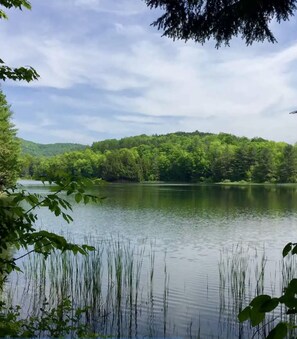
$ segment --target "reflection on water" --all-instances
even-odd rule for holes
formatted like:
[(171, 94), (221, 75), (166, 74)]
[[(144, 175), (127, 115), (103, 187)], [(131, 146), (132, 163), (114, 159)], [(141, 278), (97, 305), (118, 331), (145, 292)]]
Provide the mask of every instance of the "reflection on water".
[[(296, 232), (297, 193), (296, 186), (256, 186), (242, 187), (174, 185), (117, 185), (102, 187), (100, 193), (108, 198), (100, 205), (76, 206), (73, 213), (75, 223), (69, 227), (51, 217), (47, 212), (40, 210), (40, 223), (42, 227), (64, 233), (76, 241), (89, 241), (97, 247), (97, 251), (84, 258), (67, 254), (62, 256), (52, 255), (46, 261), (34, 256), (24, 262), (25, 275), (12, 275), (7, 289), (7, 297), (13, 299), (13, 303), (22, 303), (26, 312), (37, 312), (46, 295), (50, 303), (54, 305), (63, 297), (70, 296), (76, 306), (91, 305), (86, 320), (100, 333), (108, 335), (162, 337), (176, 336), (210, 338), (249, 338), (253, 333), (249, 326), (239, 324), (235, 318), (239, 309), (247, 304), (256, 293), (279, 295), (285, 281), (296, 274), (289, 264), (281, 262), (281, 249), (289, 241), (294, 239)], [(34, 186), (34, 190), (47, 191), (39, 186)]]

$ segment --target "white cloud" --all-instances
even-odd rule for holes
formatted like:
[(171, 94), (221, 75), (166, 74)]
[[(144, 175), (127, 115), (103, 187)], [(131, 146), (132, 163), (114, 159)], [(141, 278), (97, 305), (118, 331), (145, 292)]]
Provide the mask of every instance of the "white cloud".
[(37, 142), (45, 143), (49, 142), (53, 142), (52, 140), (56, 140), (54, 142), (69, 142), (87, 144), (91, 144), (95, 139), (80, 129), (78, 128), (71, 130), (64, 128), (51, 128), (47, 125), (43, 125), (39, 123), (34, 123), (19, 121), (21, 120), (16, 120), (15, 123), (16, 127), (18, 130), (18, 135), (28, 140), (33, 140)]
[(131, 115), (121, 115), (117, 117), (117, 120), (125, 122), (141, 124), (156, 124), (161, 122), (161, 120), (159, 117), (155, 117), (142, 115), (143, 116)]
[(86, 130), (98, 133), (99, 135), (102, 134), (107, 134), (111, 132), (115, 134), (124, 134), (128, 132), (129, 132), (129, 128), (122, 123), (114, 119), (111, 119), (97, 116), (97, 117), (85, 115), (75, 118), (76, 122), (83, 128)]
[(78, 129), (76, 130), (70, 130), (63, 128), (65, 129), (60, 128), (62, 129), (49, 130), (49, 135), (55, 137), (55, 139), (59, 142), (72, 142), (84, 144), (91, 144), (94, 140), (94, 139), (85, 133), (81, 132), (82, 131)]
[[(152, 115), (165, 115), (206, 116), (213, 114), (220, 116), (231, 116), (235, 118), (244, 115), (252, 116), (264, 110), (274, 104), (280, 104), (279, 109), (291, 106), (295, 99), (294, 88), (290, 86), (291, 75), (284, 71), (296, 57), (291, 54), (295, 52), (295, 47), (291, 49), (290, 57), (287, 61), (279, 55), (263, 57), (255, 57), (252, 61), (238, 54), (236, 58), (229, 60), (222, 59), (219, 63), (207, 64), (207, 52), (201, 53), (201, 48), (196, 48), (185, 46), (175, 51), (175, 58), (168, 59), (163, 50), (159, 51), (149, 44), (145, 46), (134, 46), (134, 54), (127, 58), (126, 69), (139, 76), (148, 79), (149, 87), (140, 95), (135, 97), (119, 95), (115, 93), (109, 95), (109, 100), (127, 111), (135, 112)], [(155, 59), (147, 51), (154, 51)], [(138, 63), (143, 63), (143, 67)]]
[(123, 36), (136, 37), (134, 38), (141, 36), (145, 34), (145, 28), (139, 25), (125, 25), (121, 23), (117, 23), (117, 21), (114, 25), (116, 33)]
[(74, 0), (74, 4), (81, 7), (85, 9), (90, 9), (99, 12), (114, 14), (114, 15), (127, 16), (136, 15), (143, 12), (148, 10), (144, 3), (145, 2), (140, 1), (130, 0), (112, 1), (108, 0)]
[[(146, 8), (142, 2), (127, 0), (119, 2), (103, 0), (69, 0), (66, 4), (73, 3), (79, 8), (97, 11), (99, 16), (106, 19), (104, 12), (110, 14), (110, 21), (106, 29), (99, 30), (93, 22), (88, 23), (89, 11), (82, 11), (81, 16), (85, 18), (86, 27), (77, 27), (75, 20), (64, 32), (56, 31), (57, 23), (53, 21), (44, 31), (36, 21), (34, 30), (28, 29), (8, 37), (5, 30), (0, 33), (0, 38), (6, 47), (1, 53), (4, 59), (13, 65), (33, 64), (42, 76), (39, 81), (29, 86), (40, 89), (44, 92), (55, 89), (55, 94), (49, 94), (50, 101), (63, 107), (81, 109), (81, 117), (74, 117), (75, 123), (81, 123), (87, 134), (89, 131), (119, 135), (136, 133), (135, 123), (139, 130), (154, 133), (161, 131), (204, 129), (210, 131), (229, 131), (238, 134), (261, 135), (261, 131), (267, 138), (278, 138), (293, 141), (292, 132), (293, 121), (289, 119), (282, 113), (296, 108), (296, 81), (297, 41), (292, 41), (289, 47), (265, 50), (255, 47), (250, 48), (240, 47), (217, 50), (189, 43), (173, 42), (154, 33), (139, 20), (131, 22), (118, 13), (138, 15)], [(164, 116), (174, 120), (166, 127), (164, 121)], [(58, 4), (55, 0), (52, 4), (53, 11)], [(61, 94), (60, 91), (67, 89), (67, 95)], [(61, 6), (67, 7), (64, 3), (59, 3), (62, 18)], [(98, 117), (93, 116), (97, 107)], [(114, 112), (107, 119), (109, 110)], [(50, 105), (46, 112), (51, 113)], [(38, 121), (38, 125), (42, 127), (42, 122)], [(278, 129), (277, 124), (284, 127)], [(91, 89), (92, 95), (87, 94)]]

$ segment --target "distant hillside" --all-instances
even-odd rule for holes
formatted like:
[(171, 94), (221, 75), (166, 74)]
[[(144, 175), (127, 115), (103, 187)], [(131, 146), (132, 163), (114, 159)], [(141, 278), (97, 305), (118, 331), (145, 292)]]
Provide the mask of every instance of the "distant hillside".
[(22, 139), (20, 139), (21, 145), (21, 150), (23, 155), (27, 154), (38, 157), (43, 156), (53, 156), (72, 151), (83, 150), (87, 148), (88, 146), (80, 144), (70, 143), (62, 143), (46, 144), (42, 144), (36, 143)]
[[(135, 136), (127, 137), (120, 139), (107, 139), (102, 141), (94, 142), (91, 147), (94, 151), (98, 151), (102, 152), (109, 151), (126, 148), (129, 149), (134, 147), (138, 147), (142, 145), (146, 145), (152, 147), (160, 146), (160, 145), (168, 143), (180, 143), (180, 141), (198, 138), (201, 139), (208, 137), (215, 136), (215, 134), (196, 131), (192, 132), (183, 132), (179, 132), (164, 134), (156, 135), (146, 135), (144, 134)], [(231, 136), (232, 140), (239, 139), (239, 137)]]

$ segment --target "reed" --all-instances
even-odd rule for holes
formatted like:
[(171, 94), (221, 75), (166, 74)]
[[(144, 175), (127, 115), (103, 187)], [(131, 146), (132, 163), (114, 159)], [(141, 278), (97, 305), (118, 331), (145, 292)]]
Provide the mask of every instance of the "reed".
[(266, 321), (256, 331), (246, 324), (242, 324), (237, 321), (237, 315), (255, 296), (266, 293), (279, 296), (292, 278), (297, 276), (296, 265), (296, 260), (294, 256), (289, 256), (284, 259), (280, 257), (279, 265), (272, 265), (272, 260), (268, 266), (268, 258), (264, 247), (260, 250), (249, 245), (239, 244), (229, 249), (225, 248), (220, 252), (219, 269), (219, 288), (220, 314), (223, 315), (220, 321), (229, 326), (229, 333), (236, 333), (240, 337), (246, 337), (261, 338), (266, 336), (273, 327), (276, 319), (289, 320), (284, 309), (280, 307), (266, 317)]
[[(55, 307), (66, 298), (70, 298), (74, 307), (79, 308), (87, 308), (83, 321), (89, 325), (93, 331), (105, 335), (132, 335), (132, 328), (137, 328), (138, 315), (153, 301), (154, 269), (154, 246), (144, 243), (140, 246), (133, 245), (129, 240), (111, 239), (95, 243), (95, 239), (89, 238), (88, 243), (96, 247), (96, 250), (83, 257), (66, 252), (62, 254), (58, 253), (51, 254), (46, 260), (33, 252), (23, 264), (24, 275), (17, 275), (13, 285), (7, 288), (6, 299), (11, 304), (21, 304), (24, 316), (31, 315), (38, 316), (41, 307), (45, 302), (51, 307)], [(145, 298), (142, 291), (146, 286), (144, 277), (149, 276), (149, 299)], [(168, 292), (164, 290), (164, 297), (166, 305)], [(11, 294), (14, 289), (18, 290), (18, 295)]]
[[(125, 239), (115, 238), (100, 240), (91, 237), (84, 241), (97, 248), (86, 257), (72, 255), (71, 253), (53, 253), (46, 260), (38, 255), (31, 254), (23, 264), (23, 274), (14, 274), (11, 284), (6, 286), (6, 301), (10, 304), (21, 304), (23, 315), (38, 316), (41, 307), (46, 302), (51, 308), (58, 305), (68, 297), (75, 308), (88, 308), (80, 321), (90, 326), (93, 332), (108, 335), (126, 337), (149, 336), (147, 337), (160, 336), (186, 335), (193, 338), (202, 338), (206, 335), (203, 322), (199, 313), (194, 316), (190, 314), (183, 334), (173, 320), (174, 294), (170, 289), (170, 272), (166, 252), (163, 261), (155, 256), (160, 255), (154, 243), (146, 243), (137, 244)], [(267, 292), (278, 294), (296, 274), (296, 264), (294, 256), (281, 261), (277, 270), (270, 267), (265, 248), (260, 250), (248, 245), (241, 244), (221, 250), (218, 266), (219, 286), (218, 301), (219, 315), (218, 324), (220, 337), (250, 337), (254, 331), (246, 325), (237, 323), (237, 314), (255, 295)], [(213, 294), (212, 281), (207, 281), (206, 290)], [(274, 315), (285, 319), (285, 310), (281, 309)], [(267, 333), (272, 324), (268, 324), (261, 329), (261, 335)], [(276, 279), (280, 270), (282, 274), (280, 280)]]

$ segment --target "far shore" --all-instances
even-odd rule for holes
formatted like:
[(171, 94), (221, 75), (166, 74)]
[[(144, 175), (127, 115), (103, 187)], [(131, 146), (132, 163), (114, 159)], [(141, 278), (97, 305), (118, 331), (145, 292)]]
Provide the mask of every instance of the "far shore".
[[(297, 186), (297, 183), (276, 183), (266, 182), (260, 183), (244, 181), (228, 181), (228, 180), (220, 182), (210, 182), (204, 181), (198, 182), (185, 182), (163, 181), (142, 181), (140, 182), (124, 180), (116, 180), (118, 181), (107, 182), (105, 183), (112, 184), (134, 184), (157, 185), (210, 185), (233, 186)], [(30, 184), (31, 185), (39, 185), (43, 183), (47, 185), (50, 183), (46, 181), (43, 182), (40, 180), (28, 178), (19, 178), (18, 183), (22, 185)]]

